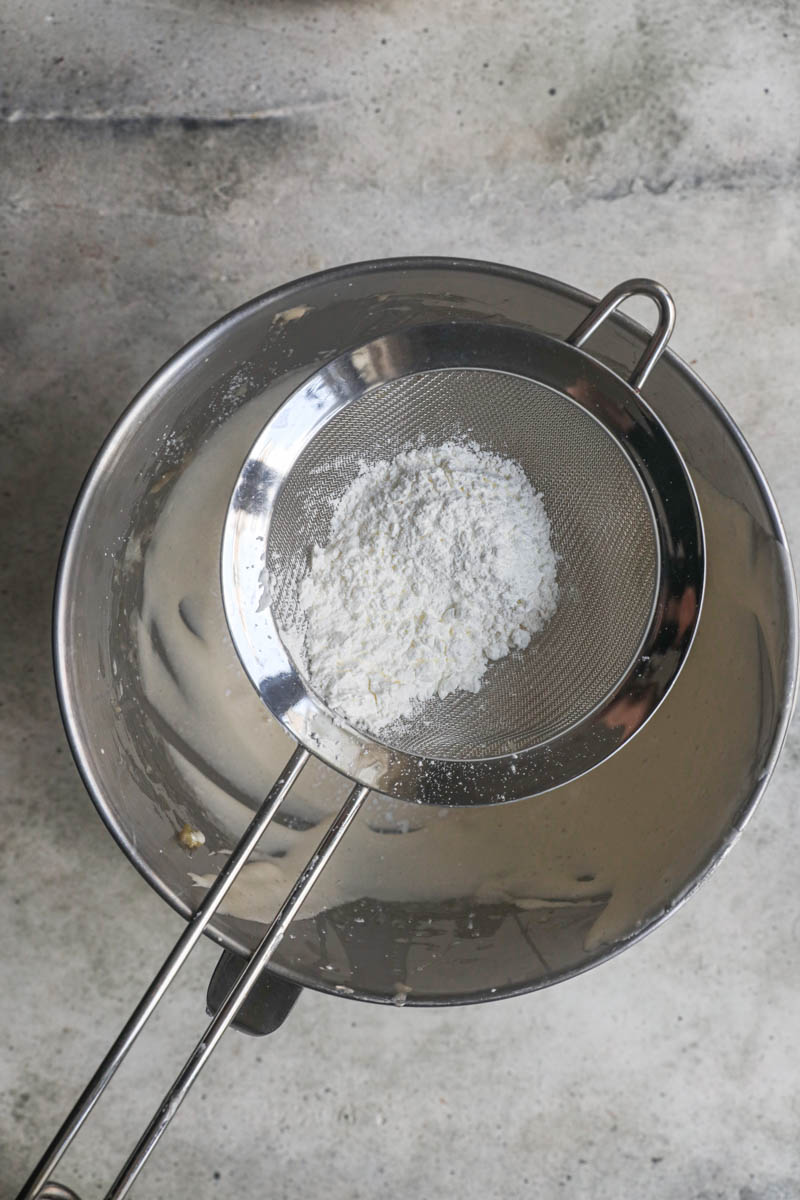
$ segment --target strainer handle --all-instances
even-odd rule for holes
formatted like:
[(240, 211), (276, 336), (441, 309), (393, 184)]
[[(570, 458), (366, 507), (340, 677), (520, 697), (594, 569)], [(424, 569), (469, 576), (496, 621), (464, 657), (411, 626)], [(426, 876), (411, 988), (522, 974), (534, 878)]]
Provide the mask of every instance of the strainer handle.
[(658, 282), (643, 278), (635, 278), (621, 283), (609, 291), (565, 340), (569, 344), (579, 348), (590, 338), (608, 316), (612, 313), (626, 300), (635, 295), (644, 295), (654, 300), (660, 310), (658, 324), (628, 381), (631, 386), (637, 390), (642, 387), (664, 351), (674, 329), (676, 315), (674, 302), (668, 290)]
[(64, 1200), (71, 1195), (70, 1191), (51, 1179), (52, 1172), (87, 1118), (211, 920), (225, 896), (286, 798), (311, 755), (306, 749), (297, 747), (203, 900), (200, 904), (113, 1044), (20, 1192), (16, 1200)]
[(192, 1085), (221, 1038), (242, 1007), (307, 896), (369, 794), (370, 789), (362, 785), (355, 785), (349, 794), (305, 867), (301, 872), (266, 932), (170, 1088), (106, 1196), (104, 1200), (123, 1200), (147, 1159), (165, 1131)]

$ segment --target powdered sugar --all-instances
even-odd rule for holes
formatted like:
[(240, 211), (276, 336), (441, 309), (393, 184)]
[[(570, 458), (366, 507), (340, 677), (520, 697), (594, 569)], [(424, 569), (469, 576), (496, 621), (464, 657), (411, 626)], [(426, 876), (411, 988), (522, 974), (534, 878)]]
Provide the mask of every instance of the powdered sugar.
[(302, 653), (309, 681), (330, 707), (356, 725), (377, 733), (435, 696), (444, 697), (458, 689), (477, 693), (489, 662), (526, 647), (555, 611), (557, 600), (557, 559), (550, 543), (550, 526), (543, 504), (517, 463), (474, 445), (450, 442), (438, 447), (420, 446), (400, 453), (395, 459), (366, 465), (335, 504), (327, 546), (314, 546), (308, 571), (299, 588), (304, 623)]

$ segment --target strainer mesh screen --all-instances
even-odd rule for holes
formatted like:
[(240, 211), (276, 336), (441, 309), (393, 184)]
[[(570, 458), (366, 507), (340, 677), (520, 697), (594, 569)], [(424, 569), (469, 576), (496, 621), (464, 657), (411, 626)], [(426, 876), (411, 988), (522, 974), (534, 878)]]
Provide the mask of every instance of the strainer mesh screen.
[(385, 730), (380, 740), (405, 752), (432, 757), (474, 759), (521, 751), (565, 731), (599, 704), (618, 683), (634, 659), (650, 620), (657, 581), (658, 551), (651, 509), (638, 476), (616, 440), (579, 406), (560, 394), (529, 379), (497, 371), (453, 368), (416, 374), (376, 386), (338, 412), (300, 454), (277, 499), (268, 546), (274, 615), (280, 628), (291, 629), (296, 618), (298, 585), (307, 567), (309, 547), (327, 542), (332, 504), (355, 478), (361, 463), (390, 458), (422, 437), (431, 446), (462, 437), (517, 461), (543, 499), (552, 527), (552, 543), (559, 557), (559, 605), (554, 617), (527, 648), (490, 665), (479, 694), (457, 693), (425, 705), (417, 715)]

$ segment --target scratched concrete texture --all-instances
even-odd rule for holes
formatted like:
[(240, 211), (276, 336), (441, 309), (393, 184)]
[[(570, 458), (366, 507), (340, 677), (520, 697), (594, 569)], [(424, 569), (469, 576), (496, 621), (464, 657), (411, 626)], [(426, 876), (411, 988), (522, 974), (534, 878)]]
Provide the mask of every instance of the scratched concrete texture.
[[(129, 866), (99, 822), (70, 761), (50, 680), (49, 611), (58, 546), (73, 497), (99, 443), (131, 395), (165, 358), (210, 321), (251, 296), (308, 271), (356, 259), (405, 253), (451, 253), (506, 261), (566, 280), (597, 294), (628, 275), (651, 274), (671, 286), (680, 310), (674, 344), (720, 395), (749, 438), (773, 487), (795, 547), (800, 543), (799, 337), (800, 8), (786, 0), (647, 3), (643, 0), (184, 0), (5, 0), (0, 17), (0, 261), (3, 267), (2, 572), (3, 987), (0, 991), (0, 1193), (12, 1196), (182, 924)], [(325, 1196), (332, 1200), (439, 1196), (608, 1200), (786, 1200), (800, 1196), (800, 741), (795, 728), (766, 797), (740, 845), (699, 894), (655, 935), (609, 964), (542, 994), (473, 1009), (398, 1012), (305, 994), (282, 1032), (263, 1042), (229, 1034), (133, 1191), (142, 1199)], [(202, 1024), (205, 983), (217, 954), (205, 944), (57, 1173), (86, 1199), (100, 1197)]]

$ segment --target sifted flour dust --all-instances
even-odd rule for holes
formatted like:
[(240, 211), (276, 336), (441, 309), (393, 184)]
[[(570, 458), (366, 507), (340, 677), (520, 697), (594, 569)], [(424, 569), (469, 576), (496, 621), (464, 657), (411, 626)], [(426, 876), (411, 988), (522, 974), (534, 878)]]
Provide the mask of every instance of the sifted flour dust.
[(377, 733), (437, 695), (442, 698), (459, 689), (477, 693), (489, 662), (528, 645), (531, 635), (542, 629), (557, 607), (557, 559), (550, 543), (550, 525), (540, 496), (536, 494), (518, 464), (472, 444), (449, 442), (438, 447), (423, 446), (400, 453), (395, 459), (366, 465), (335, 504), (327, 545), (313, 547), (309, 569), (299, 588), (304, 658), (309, 680), (329, 706), (355, 725)]

